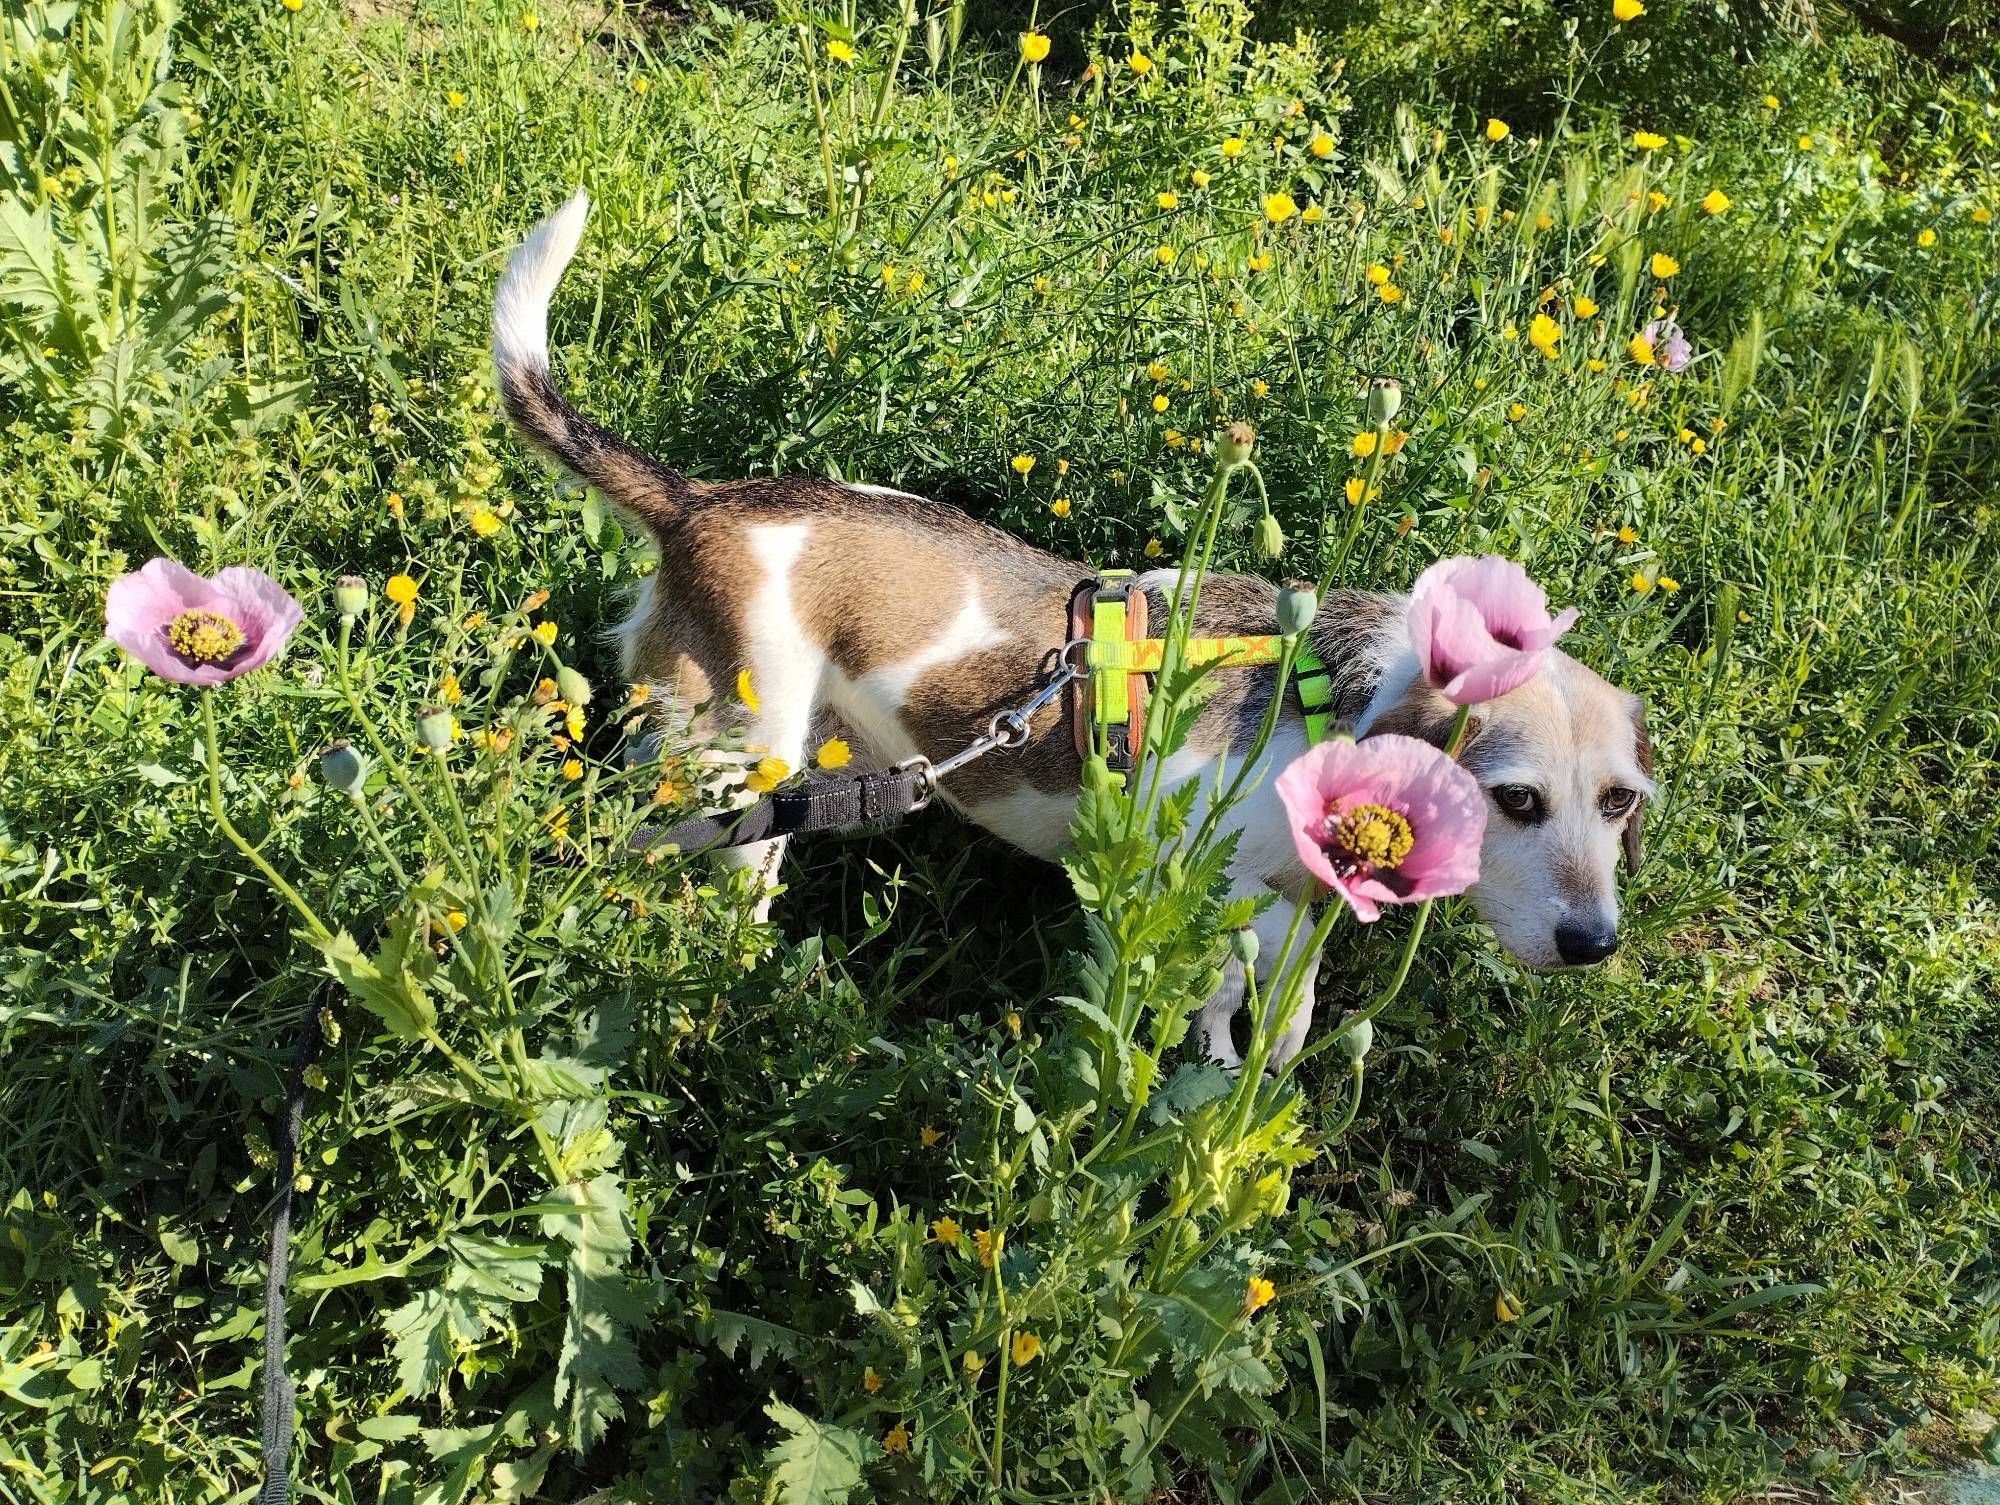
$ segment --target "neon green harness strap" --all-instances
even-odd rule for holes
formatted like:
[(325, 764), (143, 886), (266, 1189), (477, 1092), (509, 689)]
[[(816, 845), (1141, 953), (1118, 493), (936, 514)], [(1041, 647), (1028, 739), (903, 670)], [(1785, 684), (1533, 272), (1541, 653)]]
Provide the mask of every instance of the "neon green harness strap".
[[(1099, 600), (1093, 605), (1092, 632), (1084, 660), (1093, 677), (1094, 720), (1101, 726), (1123, 725), (1127, 720), (1129, 675), (1158, 673), (1164, 663), (1165, 639), (1127, 640), (1126, 606), (1122, 600)], [(1309, 745), (1328, 739), (1334, 719), (1332, 678), (1310, 642), (1302, 643), (1294, 662), (1292, 686), (1304, 715)], [(1232, 669), (1278, 663), (1283, 656), (1283, 639), (1273, 634), (1188, 640), (1184, 660), (1193, 667), (1213, 663)]]

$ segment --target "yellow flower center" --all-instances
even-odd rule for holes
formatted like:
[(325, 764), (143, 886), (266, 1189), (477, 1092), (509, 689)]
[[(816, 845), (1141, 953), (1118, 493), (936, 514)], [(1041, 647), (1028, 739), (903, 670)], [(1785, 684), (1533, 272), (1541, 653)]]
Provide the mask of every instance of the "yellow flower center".
[(1397, 868), (1412, 850), (1415, 836), (1406, 817), (1379, 804), (1363, 804), (1326, 820), (1323, 842), (1334, 858), (1334, 866), (1343, 876)]
[(241, 651), (245, 644), (245, 636), (237, 625), (222, 615), (204, 610), (191, 609), (182, 612), (167, 625), (166, 634), (169, 645), (176, 655), (189, 664), (199, 666), (224, 664)]

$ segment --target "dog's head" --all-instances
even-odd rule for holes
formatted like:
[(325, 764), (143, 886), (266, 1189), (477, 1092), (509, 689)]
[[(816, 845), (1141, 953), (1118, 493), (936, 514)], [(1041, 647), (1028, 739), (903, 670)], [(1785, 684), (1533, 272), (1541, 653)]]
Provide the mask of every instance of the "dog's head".
[[(1558, 650), (1549, 650), (1540, 673), (1512, 693), (1474, 707), (1460, 761), (1485, 791), (1489, 813), (1473, 899), (1505, 949), (1519, 961), (1535, 968), (1587, 966), (1609, 957), (1619, 943), (1618, 867), (1621, 855), (1628, 872), (1640, 866), (1642, 810), (1655, 791), (1642, 703)], [(1456, 709), (1418, 680), (1378, 708), (1361, 726), (1362, 736), (1398, 731), (1442, 745)]]

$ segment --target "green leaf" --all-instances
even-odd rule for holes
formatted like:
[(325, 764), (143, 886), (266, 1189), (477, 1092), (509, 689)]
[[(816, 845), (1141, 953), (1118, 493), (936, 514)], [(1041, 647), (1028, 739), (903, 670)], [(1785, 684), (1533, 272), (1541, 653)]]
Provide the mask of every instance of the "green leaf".
[(570, 1244), (563, 1344), (556, 1373), (555, 1401), (559, 1407), (567, 1401), (571, 1445), (582, 1454), (623, 1411), (616, 1392), (638, 1386), (646, 1377), (630, 1333), (644, 1318), (645, 1310), (622, 1270), (632, 1244), (627, 1201), (617, 1171), (605, 1171), (586, 1183), (570, 1182), (561, 1191), (582, 1209), (582, 1216), (546, 1216), (542, 1222), (543, 1232)]
[(1205, 1396), (1220, 1388), (1241, 1394), (1264, 1395), (1278, 1388), (1279, 1382), (1267, 1364), (1253, 1352), (1248, 1341), (1228, 1347), (1205, 1360), (1197, 1369), (1197, 1379)]
[(807, 1340), (801, 1332), (756, 1317), (722, 1309), (712, 1309), (706, 1325), (706, 1335), (726, 1357), (733, 1357), (739, 1348), (747, 1347), (749, 1368), (755, 1372), (773, 1352), (787, 1359), (796, 1359)]
[(413, 922), (413, 917), (405, 914), (392, 925), (392, 938), (376, 959), (365, 956), (351, 934), (343, 930), (319, 943), (329, 972), (397, 1038), (420, 1040), (435, 1029), (436, 1012), (415, 974), (405, 963), (408, 943), (396, 944), (396, 930)]
[(786, 1434), (766, 1452), (765, 1460), (772, 1469), (780, 1505), (840, 1505), (860, 1482), (862, 1465), (869, 1452), (867, 1439), (854, 1430), (816, 1421), (776, 1400), (765, 1406), (766, 1413)]
[(398, 1378), (404, 1392), (412, 1397), (429, 1395), (442, 1383), (453, 1359), (453, 1337), (466, 1344), (475, 1341), (484, 1330), (476, 1299), (469, 1291), (442, 1288), (424, 1291), (389, 1315), (384, 1326), (393, 1343), (392, 1351), (398, 1365)]

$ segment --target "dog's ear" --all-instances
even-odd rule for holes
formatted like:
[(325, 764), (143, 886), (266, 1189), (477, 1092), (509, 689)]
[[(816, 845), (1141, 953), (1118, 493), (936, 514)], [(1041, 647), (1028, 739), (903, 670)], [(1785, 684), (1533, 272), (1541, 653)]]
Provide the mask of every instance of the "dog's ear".
[[(1642, 796), (1635, 804), (1622, 829), (1621, 840), (1624, 864), (1628, 874), (1637, 874), (1643, 861), (1642, 822), (1647, 801)], [(1646, 726), (1643, 702), (1633, 702), (1632, 714), (1636, 762), (1642, 774), (1651, 779), (1653, 772), (1652, 748)]]

